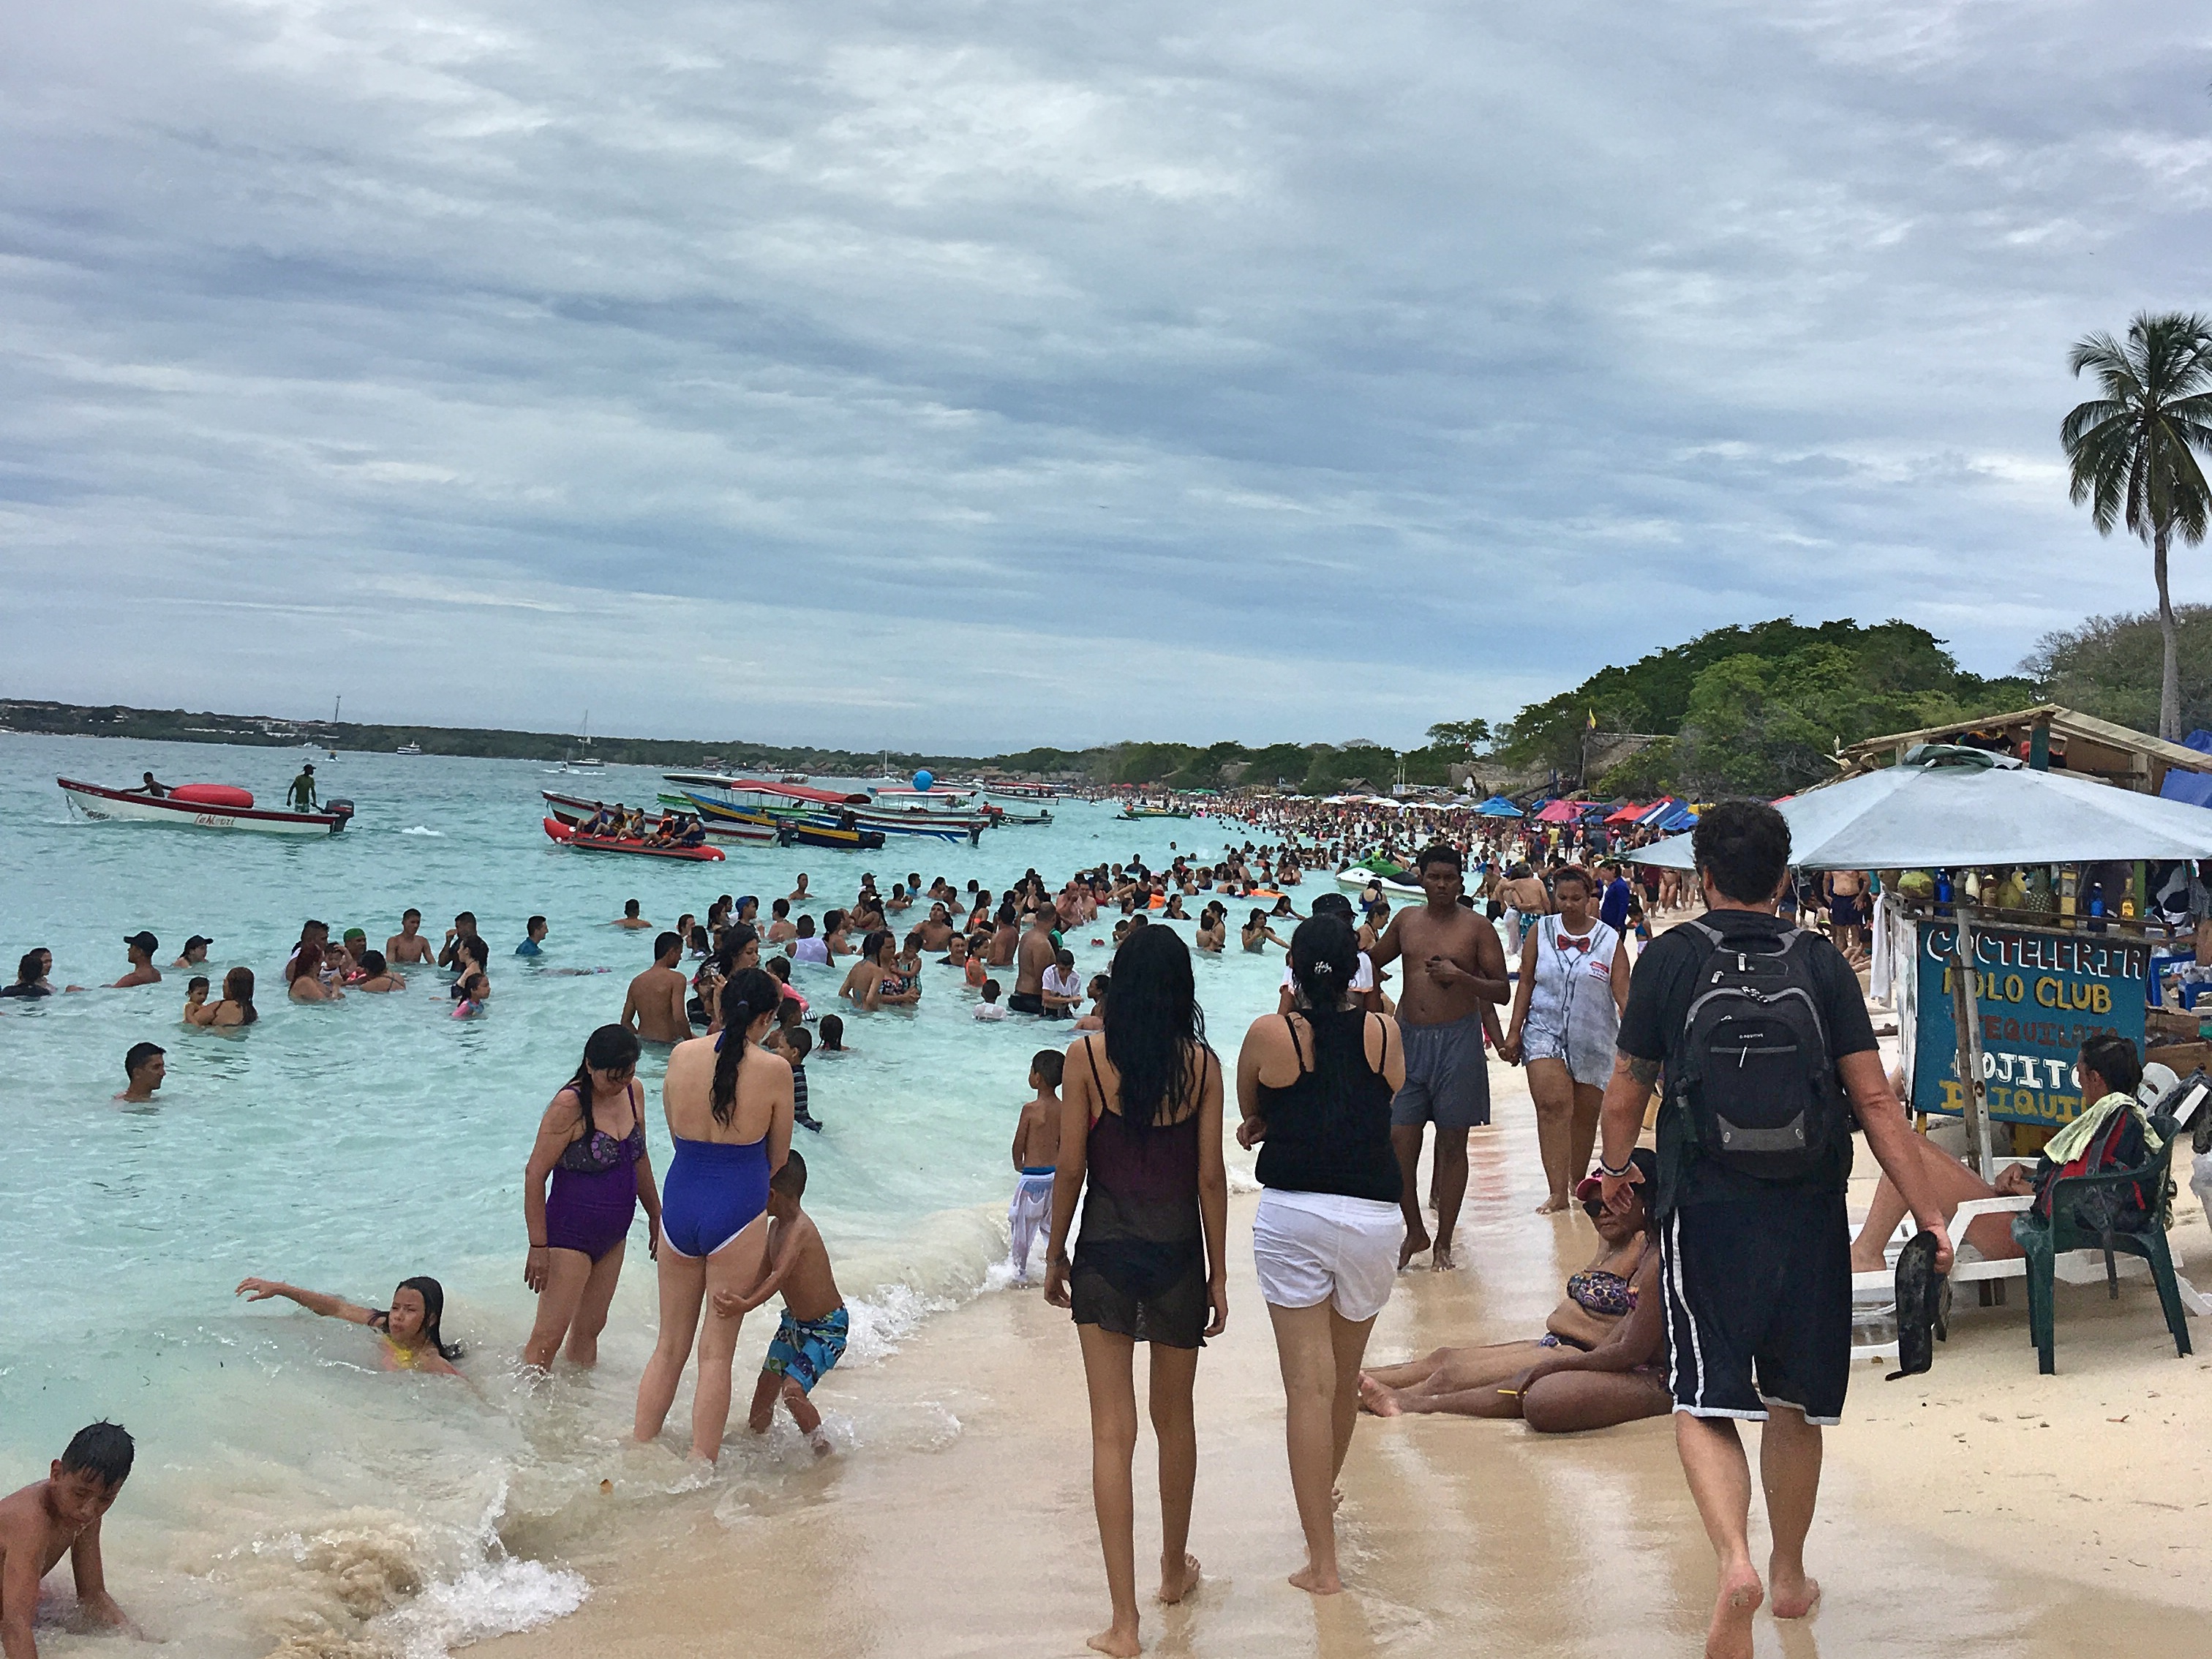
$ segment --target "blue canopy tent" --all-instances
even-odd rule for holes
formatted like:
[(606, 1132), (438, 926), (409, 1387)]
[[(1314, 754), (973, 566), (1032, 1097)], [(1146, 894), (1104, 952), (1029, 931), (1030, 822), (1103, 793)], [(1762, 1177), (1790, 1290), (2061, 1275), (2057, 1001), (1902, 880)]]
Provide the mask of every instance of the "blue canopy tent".
[(1501, 818), (1517, 818), (1523, 816), (1522, 810), (1503, 796), (1492, 795), (1474, 809), (1477, 816)]

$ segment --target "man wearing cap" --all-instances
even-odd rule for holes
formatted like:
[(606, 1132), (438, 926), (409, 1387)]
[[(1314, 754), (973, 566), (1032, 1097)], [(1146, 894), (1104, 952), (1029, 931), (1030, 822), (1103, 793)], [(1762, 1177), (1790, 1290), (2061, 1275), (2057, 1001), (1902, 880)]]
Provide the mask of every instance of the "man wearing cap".
[[(1700, 817), (1692, 852), (1707, 914), (1696, 924), (1662, 933), (1637, 963), (1603, 1105), (1600, 1175), (1608, 1206), (1643, 1172), (1630, 1163), (1654, 1084), (1670, 1079), (1658, 1113), (1656, 1172), (1649, 1203), (1657, 1225), (1678, 1452), (1693, 1499), (1719, 1559), (1718, 1585), (1706, 1644), (1708, 1659), (1752, 1659), (1753, 1616), (1771, 1591), (1776, 1618), (1802, 1619), (1820, 1596), (1804, 1569), (1803, 1547), (1815, 1512), (1826, 1426), (1839, 1422), (1850, 1367), (1850, 1241), (1844, 1202), (1852, 1159), (1851, 1118), (1921, 1225), (1936, 1236), (1936, 1269), (1948, 1272), (1953, 1255), (1939, 1199), (1913, 1149), (1916, 1138), (1889, 1084), (1854, 971), (1826, 939), (1797, 932), (1775, 915), (1790, 879), (1790, 831), (1780, 812), (1753, 801), (1723, 801)], [(1699, 1060), (1688, 1041), (1706, 970), (1724, 948), (1732, 958), (1800, 953), (1826, 1052), (1808, 1055), (1811, 1065), (1829, 1069), (1850, 1115), (1839, 1126), (1824, 1115), (1819, 1149), (1800, 1174), (1761, 1176), (1708, 1148), (1692, 1104), (1674, 1081), (1696, 1077)], [(1752, 1478), (1737, 1420), (1761, 1423), (1760, 1470), (1772, 1543), (1765, 1583), (1749, 1553)]]
[(125, 975), (107, 988), (126, 988), (161, 982), (162, 975), (151, 960), (159, 947), (157, 937), (146, 930), (125, 938), (130, 967)]
[(172, 967), (177, 969), (205, 967), (207, 949), (214, 941), (210, 937), (194, 934), (189, 938), (179, 957), (173, 962)]
[(288, 804), (296, 811), (306, 813), (317, 811), (317, 793), (313, 764), (307, 762), (288, 791)]
[(126, 1090), (114, 1097), (116, 1101), (134, 1103), (147, 1103), (161, 1085), (166, 1073), (165, 1049), (149, 1042), (140, 1042), (131, 1048), (125, 1054)]

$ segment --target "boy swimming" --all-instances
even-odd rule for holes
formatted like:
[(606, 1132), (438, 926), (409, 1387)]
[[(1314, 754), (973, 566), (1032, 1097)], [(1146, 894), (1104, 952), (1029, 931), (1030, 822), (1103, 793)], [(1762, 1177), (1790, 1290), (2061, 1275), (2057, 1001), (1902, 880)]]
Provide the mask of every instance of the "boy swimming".
[(1060, 1139), (1061, 1103), (1058, 1091), (1064, 1073), (1065, 1054), (1057, 1049), (1041, 1049), (1034, 1054), (1028, 1079), (1035, 1097), (1022, 1106), (1012, 1146), (1012, 1159), (1018, 1176), (1008, 1212), (1012, 1237), (1010, 1259), (1018, 1283), (1029, 1284), (1029, 1261), (1034, 1241), (1048, 1226)]
[(806, 1183), (805, 1161), (794, 1149), (769, 1181), (767, 1210), (770, 1218), (765, 1274), (753, 1290), (743, 1294), (720, 1289), (712, 1297), (716, 1315), (726, 1319), (741, 1316), (781, 1291), (786, 1309), (763, 1363), (748, 1421), (754, 1433), (768, 1431), (779, 1396), (819, 1456), (833, 1449), (807, 1395), (839, 1359), (847, 1346), (850, 1322), (821, 1237), (799, 1205)]
[(37, 1659), (34, 1626), (40, 1582), (66, 1553), (70, 1555), (81, 1620), (100, 1627), (131, 1631), (130, 1622), (106, 1589), (100, 1524), (131, 1473), (136, 1449), (131, 1437), (121, 1425), (100, 1420), (79, 1431), (50, 1468), (50, 1476), (0, 1499), (0, 1646), (10, 1659)]

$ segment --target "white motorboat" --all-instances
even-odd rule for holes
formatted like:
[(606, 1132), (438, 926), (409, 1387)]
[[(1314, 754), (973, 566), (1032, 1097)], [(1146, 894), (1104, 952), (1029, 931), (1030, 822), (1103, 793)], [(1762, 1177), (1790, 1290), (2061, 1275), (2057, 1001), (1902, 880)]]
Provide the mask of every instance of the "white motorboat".
[(324, 812), (300, 813), (256, 808), (251, 793), (228, 786), (185, 784), (159, 796), (140, 790), (118, 790), (66, 778), (57, 779), (73, 812), (93, 821), (137, 822), (300, 836), (329, 836), (344, 830), (354, 812), (350, 800), (332, 800)]

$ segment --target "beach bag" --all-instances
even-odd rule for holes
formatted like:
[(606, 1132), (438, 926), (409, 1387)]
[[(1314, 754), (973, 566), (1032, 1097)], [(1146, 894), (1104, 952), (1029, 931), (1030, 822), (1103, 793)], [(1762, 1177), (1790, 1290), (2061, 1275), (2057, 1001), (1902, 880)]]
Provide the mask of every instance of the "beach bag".
[[(2054, 1183), (2060, 1179), (2139, 1167), (2147, 1160), (2148, 1148), (2142, 1112), (2130, 1109), (2116, 1112), (2075, 1157), (2059, 1165), (2045, 1157), (2039, 1159), (2032, 1212), (2048, 1222), (2051, 1218)], [(2144, 1231), (2151, 1206), (2142, 1182), (2129, 1182), (2114, 1188), (2094, 1189), (2072, 1198), (2074, 1226), (2086, 1233), (2100, 1236), (2106, 1231), (2139, 1232)]]
[(1769, 940), (1731, 940), (1708, 923), (1684, 923), (1711, 945), (1698, 973), (1672, 1084), (1704, 1158), (1748, 1176), (1780, 1184), (1802, 1181), (1832, 1169), (1837, 1148), (1850, 1134), (1851, 1117), (1830, 1052), (1811, 963), (1814, 936), (1794, 927)]

